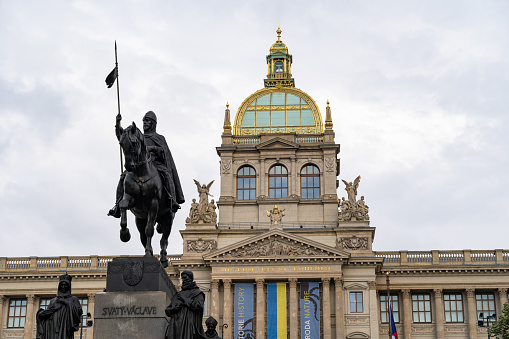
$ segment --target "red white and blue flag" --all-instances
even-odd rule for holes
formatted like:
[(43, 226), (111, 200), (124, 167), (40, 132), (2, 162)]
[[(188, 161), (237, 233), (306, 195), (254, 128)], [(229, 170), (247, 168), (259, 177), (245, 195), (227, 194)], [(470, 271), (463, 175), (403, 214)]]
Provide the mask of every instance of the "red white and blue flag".
[(395, 323), (394, 320), (392, 309), (392, 304), (391, 306), (389, 301), (390, 315), (390, 335), (392, 339), (398, 339), (398, 336)]

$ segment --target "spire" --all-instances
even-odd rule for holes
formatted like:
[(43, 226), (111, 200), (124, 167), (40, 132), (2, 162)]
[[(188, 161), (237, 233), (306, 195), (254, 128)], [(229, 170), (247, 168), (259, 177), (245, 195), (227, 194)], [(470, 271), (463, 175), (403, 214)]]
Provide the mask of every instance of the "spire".
[(229, 104), (227, 101), (226, 105), (224, 121), (223, 128), (223, 133), (231, 133), (232, 127), (231, 128), (230, 115)]
[(279, 43), (283, 42), (281, 40), (281, 34), (282, 30), (280, 28), (278, 24), (278, 28), (276, 32), (277, 34), (277, 38), (278, 36), (277, 42)]
[(327, 100), (326, 114), (325, 125), (325, 129), (328, 130), (332, 130), (333, 126), (333, 124), (331, 116), (331, 110), (329, 106), (329, 100)]

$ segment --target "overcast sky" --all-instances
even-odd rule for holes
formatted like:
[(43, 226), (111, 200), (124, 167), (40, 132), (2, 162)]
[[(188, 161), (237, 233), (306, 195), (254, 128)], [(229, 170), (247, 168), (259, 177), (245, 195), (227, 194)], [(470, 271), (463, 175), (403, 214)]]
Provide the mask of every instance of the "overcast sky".
[[(192, 199), (198, 197), (192, 178), (206, 183), (215, 180), (210, 193), (219, 197), (219, 159), (214, 148), (220, 145), (225, 103), (229, 102), (233, 118), (243, 99), (262, 87), (267, 70), (265, 57), (275, 39), (278, 23), (293, 59), (292, 70), (296, 85), (315, 99), (323, 115), (329, 98), (337, 141), (341, 146), (341, 178), (350, 181), (361, 174), (359, 193), (370, 207), (371, 225), (376, 227), (375, 250), (487, 249), (508, 248), (509, 173), (509, 1), (74, 1), (0, 1), (0, 257), (32, 256), (144, 254), (131, 217), (132, 240), (126, 244), (119, 242), (119, 221), (105, 215), (113, 204), (120, 169), (118, 144), (113, 128), (117, 111), (116, 91), (105, 87), (104, 79), (114, 66), (114, 40), (118, 43), (120, 98), (124, 126), (133, 120), (140, 125), (145, 111), (152, 110), (158, 114), (158, 131), (166, 137), (178, 169), (187, 201), (176, 217), (168, 253), (179, 254), (182, 250), (181, 230)], [(337, 194), (346, 197), (342, 185)]]

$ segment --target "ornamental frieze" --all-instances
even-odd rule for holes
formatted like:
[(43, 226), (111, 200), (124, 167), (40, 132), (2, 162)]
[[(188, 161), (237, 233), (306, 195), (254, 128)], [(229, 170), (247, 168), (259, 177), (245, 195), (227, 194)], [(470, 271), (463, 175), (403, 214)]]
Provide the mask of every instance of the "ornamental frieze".
[(368, 238), (366, 237), (361, 237), (361, 238), (354, 236), (350, 237), (344, 237), (336, 240), (336, 247), (339, 249), (360, 250), (367, 250), (369, 249), (368, 242)]
[(187, 250), (191, 252), (195, 252), (202, 253), (202, 252), (215, 250), (217, 247), (217, 241), (213, 240), (204, 240), (201, 238), (197, 239), (199, 240), (187, 240)]
[(323, 256), (324, 252), (322, 250), (302, 244), (289, 241), (290, 240), (281, 240), (272, 238), (268, 240), (263, 240), (232, 251), (223, 255), (225, 258), (231, 257), (235, 258), (242, 257), (263, 257), (286, 256)]

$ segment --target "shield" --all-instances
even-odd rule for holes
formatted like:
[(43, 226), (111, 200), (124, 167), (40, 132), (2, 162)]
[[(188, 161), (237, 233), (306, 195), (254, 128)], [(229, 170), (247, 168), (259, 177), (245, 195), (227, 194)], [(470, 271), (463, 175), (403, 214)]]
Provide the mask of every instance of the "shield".
[(128, 285), (130, 286), (134, 286), (136, 285), (142, 280), (143, 276), (144, 263), (141, 261), (128, 260), (124, 263), (123, 278), (124, 282)]

